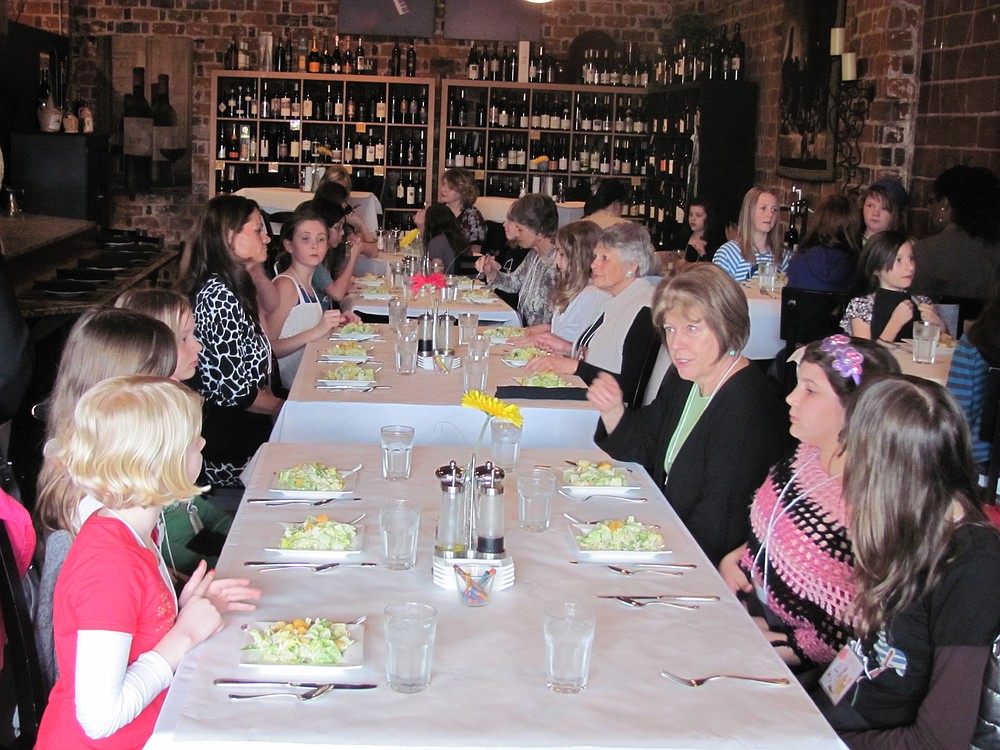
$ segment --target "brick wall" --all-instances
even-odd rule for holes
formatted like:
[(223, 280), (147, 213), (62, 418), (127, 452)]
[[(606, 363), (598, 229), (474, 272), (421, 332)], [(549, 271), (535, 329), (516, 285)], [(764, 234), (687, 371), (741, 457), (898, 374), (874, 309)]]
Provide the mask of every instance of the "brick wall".
[[(863, 182), (888, 174), (898, 175), (913, 188), (918, 206), (926, 195), (926, 183), (946, 165), (957, 162), (986, 165), (1000, 172), (1000, 146), (996, 123), (1000, 62), (996, 0), (847, 0), (847, 44), (867, 65), (867, 75), (877, 83), (877, 94), (861, 142)], [(211, 70), (219, 68), (231, 34), (248, 24), (265, 29), (308, 29), (328, 34), (335, 33), (339, 2), (312, 0), (132, 0), (128, 3), (79, 0), (69, 5), (71, 18), (60, 17), (61, 2), (26, 0), (20, 22), (72, 35), (74, 54), (74, 88), (100, 105), (93, 93), (105, 75), (112, 34), (159, 34), (185, 36), (195, 39), (193, 110), (194, 195), (142, 195), (136, 200), (116, 199), (113, 223), (119, 227), (142, 227), (175, 241), (181, 238), (208, 197), (205, 191), (211, 159), (208, 127), (211, 105), (208, 87)], [(708, 11), (730, 26), (739, 20), (748, 49), (747, 77), (760, 83), (757, 162), (758, 180), (788, 199), (793, 181), (775, 176), (784, 0), (556, 0), (543, 8), (542, 41), (548, 49), (564, 54), (573, 38), (585, 30), (600, 29), (619, 41), (638, 42), (642, 54), (651, 54), (675, 13), (685, 10)], [(442, 35), (444, 0), (437, 0), (437, 32), (432, 39), (417, 40), (418, 75), (452, 76), (462, 72), (470, 41), (445, 40)], [(382, 38), (365, 38), (366, 46), (375, 43), (379, 69), (384, 71), (393, 41)], [(834, 183), (799, 183), (813, 201), (841, 187)], [(915, 211), (918, 232), (921, 212)]]

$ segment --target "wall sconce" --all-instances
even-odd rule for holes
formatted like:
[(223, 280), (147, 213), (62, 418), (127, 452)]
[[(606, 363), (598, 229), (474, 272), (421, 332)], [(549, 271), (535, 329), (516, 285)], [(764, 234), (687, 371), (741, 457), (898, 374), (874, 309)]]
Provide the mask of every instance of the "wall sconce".
[(837, 85), (832, 86), (828, 125), (835, 136), (834, 180), (842, 180), (845, 190), (857, 179), (855, 189), (860, 187), (862, 174), (859, 168), (861, 161), (860, 139), (876, 92), (875, 83), (857, 79), (859, 64), (857, 53), (845, 51), (845, 27), (833, 27), (830, 33), (830, 57), (838, 59), (832, 67), (831, 78), (837, 81)]

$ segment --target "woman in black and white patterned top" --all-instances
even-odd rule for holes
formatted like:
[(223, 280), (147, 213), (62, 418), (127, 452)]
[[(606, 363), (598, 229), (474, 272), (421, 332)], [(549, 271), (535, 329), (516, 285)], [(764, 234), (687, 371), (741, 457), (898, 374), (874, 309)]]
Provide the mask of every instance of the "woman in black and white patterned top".
[(262, 216), (255, 202), (236, 195), (220, 195), (209, 202), (196, 228), (192, 246), (191, 268), (186, 288), (191, 295), (195, 321), (195, 335), (203, 347), (195, 376), (190, 383), (204, 396), (204, 479), (216, 486), (240, 487), (239, 476), (249, 458), (269, 436), (273, 420), (284, 402), (272, 393), (272, 352), (259, 312), (255, 278), (262, 275), (255, 272), (266, 259), (266, 246), (269, 239)]

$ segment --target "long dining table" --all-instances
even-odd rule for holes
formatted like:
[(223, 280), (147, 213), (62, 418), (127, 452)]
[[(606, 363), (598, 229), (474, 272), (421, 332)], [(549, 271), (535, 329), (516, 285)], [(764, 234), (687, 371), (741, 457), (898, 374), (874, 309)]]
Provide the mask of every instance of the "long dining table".
[[(505, 548), (515, 567), (514, 585), (494, 593), (482, 609), (462, 606), (454, 586), (438, 587), (432, 577), (433, 547), (440, 492), (434, 470), (451, 459), (468, 460), (469, 446), (415, 447), (410, 480), (394, 483), (380, 478), (380, 448), (371, 445), (267, 444), (260, 451), (247, 484), (246, 498), (267, 497), (277, 471), (306, 460), (344, 467), (363, 462), (351, 501), (333, 501), (321, 511), (344, 522), (364, 512), (361, 550), (353, 559), (379, 563), (378, 503), (402, 496), (421, 509), (416, 566), (409, 570), (343, 567), (324, 572), (301, 569), (264, 572), (243, 566), (244, 561), (278, 559), (264, 549), (275, 544), (283, 522), (297, 522), (318, 510), (309, 506), (241, 505), (217, 566), (219, 577), (246, 577), (263, 592), (256, 611), (226, 614), (222, 631), (190, 652), (181, 662), (147, 748), (221, 749), (346, 748), (710, 748), (829, 749), (844, 747), (727, 587), (641, 467), (624, 464), (638, 489), (625, 494), (649, 498), (643, 503), (614, 498), (575, 500), (555, 495), (550, 529), (540, 533), (523, 532), (517, 525), (516, 479), (505, 479)], [(343, 621), (367, 614), (351, 668), (258, 667), (246, 663), (246, 625), (317, 616)], [(697, 566), (675, 575), (652, 573), (621, 576), (602, 563), (616, 558), (575, 551), (566, 511), (585, 521), (635, 516), (641, 523), (658, 524), (667, 549), (656, 560)], [(383, 610), (390, 602), (421, 601), (437, 609), (437, 630), (429, 688), (415, 695), (399, 694), (386, 687)], [(576, 695), (559, 695), (546, 689), (541, 613), (546, 605), (565, 601), (584, 602), (596, 612), (596, 634), (587, 689)], [(215, 686), (214, 679), (300, 679), (376, 684), (373, 690), (334, 690), (308, 703), (287, 697), (235, 700), (228, 695), (262, 692), (259, 688)], [(593, 597), (607, 594), (719, 597), (688, 610), (659, 605), (634, 608), (616, 600)], [(603, 459), (601, 452), (572, 449), (525, 450), (520, 466), (547, 465), (559, 471), (569, 461)], [(660, 676), (661, 668), (690, 677), (726, 673), (790, 680), (781, 686), (722, 679), (694, 688), (673, 683)]]
[[(350, 441), (379, 444), (381, 425), (401, 423), (414, 426), (417, 445), (443, 445), (474, 442), (483, 426), (483, 414), (460, 404), (464, 393), (462, 366), (445, 373), (419, 367), (413, 375), (400, 375), (395, 371), (394, 345), (388, 325), (378, 325), (379, 339), (364, 343), (379, 370), (375, 375), (377, 384), (388, 388), (363, 392), (347, 390), (335, 391), (317, 387), (317, 382), (338, 364), (318, 361), (334, 342), (324, 340), (308, 344), (289, 396), (272, 429), (271, 440), (277, 442)], [(580, 399), (545, 398), (545, 389), (532, 389), (539, 398), (510, 400), (521, 408), (524, 417), (521, 444), (528, 447), (594, 448), (592, 439), (600, 413), (582, 397), (583, 381), (571, 375), (566, 380), (581, 390)], [(521, 370), (509, 367), (502, 362), (503, 354), (511, 348), (511, 344), (495, 344), (491, 349), (487, 389), (488, 395), (495, 395), (498, 387), (515, 385), (512, 379), (523, 374)], [(456, 346), (458, 354), (463, 354), (466, 346)]]
[[(428, 293), (408, 300), (407, 305), (407, 315), (412, 318), (438, 308), (446, 309), (453, 315), (464, 313), (476, 313), (484, 325), (499, 325), (521, 327), (521, 321), (517, 311), (511, 307), (494, 293), (488, 297), (472, 300), (465, 297), (468, 288), (462, 287), (459, 291), (458, 299), (443, 302)], [(388, 317), (388, 295), (379, 295), (375, 298), (368, 294), (363, 286), (351, 290), (342, 303), (343, 308), (367, 315), (383, 317)]]

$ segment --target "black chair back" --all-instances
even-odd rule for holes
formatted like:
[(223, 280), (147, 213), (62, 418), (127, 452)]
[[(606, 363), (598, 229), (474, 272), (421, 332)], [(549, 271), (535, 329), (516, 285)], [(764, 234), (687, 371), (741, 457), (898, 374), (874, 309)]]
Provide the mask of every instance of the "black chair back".
[(33, 624), (13, 550), (5, 523), (0, 523), (0, 611), (2, 611), (3, 625), (8, 641), (5, 653), (4, 669), (11, 671), (21, 730), (19, 737), (13, 743), (13, 748), (33, 748), (48, 695), (46, 681), (40, 666), (34, 637)]
[(983, 410), (981, 418), (979, 439), (991, 444), (990, 458), (987, 473), (986, 496), (987, 502), (995, 502), (997, 484), (1000, 479), (1000, 367), (990, 367), (987, 379), (987, 385), (983, 402)]
[(957, 341), (963, 335), (966, 323), (973, 321), (980, 316), (985, 300), (977, 298), (973, 298), (943, 295), (936, 299), (937, 305), (952, 305), (958, 307), (957, 325), (955, 330), (950, 332)]
[[(799, 347), (841, 331), (839, 324), (850, 297), (845, 293), (822, 292), (786, 287), (782, 288), (780, 322), (780, 337), (786, 343), (785, 356), (789, 356)], [(785, 363), (784, 381), (787, 393), (795, 386), (795, 363)]]

